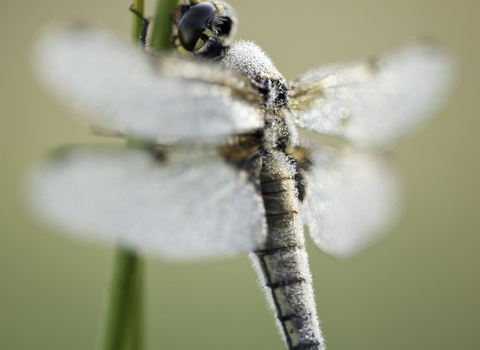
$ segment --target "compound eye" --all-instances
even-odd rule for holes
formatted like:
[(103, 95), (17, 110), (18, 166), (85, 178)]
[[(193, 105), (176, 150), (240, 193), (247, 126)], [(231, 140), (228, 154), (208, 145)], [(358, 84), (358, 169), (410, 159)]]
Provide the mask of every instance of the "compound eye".
[(192, 6), (181, 18), (178, 25), (179, 38), (182, 45), (186, 50), (191, 52), (200, 49), (205, 43), (211, 35), (211, 31), (208, 27), (211, 23), (211, 21), (216, 9), (211, 3), (205, 2)]

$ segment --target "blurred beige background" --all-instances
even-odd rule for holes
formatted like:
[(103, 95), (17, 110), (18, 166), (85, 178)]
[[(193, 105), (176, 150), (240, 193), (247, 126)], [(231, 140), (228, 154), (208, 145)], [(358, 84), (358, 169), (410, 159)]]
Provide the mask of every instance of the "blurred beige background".
[[(371, 1), (341, 0), (279, 1), (231, 0), (240, 20), (238, 38), (254, 40), (265, 49), (288, 79), (319, 64), (352, 58), (361, 58), (389, 47), (404, 39), (432, 33), (456, 52), (460, 69), (458, 86), (444, 111), (424, 130), (403, 141), (394, 152), (405, 173), (407, 198), (403, 220), (389, 236), (351, 260), (337, 261), (309, 246), (320, 317), (329, 350), (363, 349), (374, 350), (412, 349), (419, 350), (480, 349), (480, 282), (479, 273), (480, 189), (479, 138), (480, 27), (478, 2), (470, 0), (383, 0)], [(0, 153), (0, 349), (93, 349), (102, 298), (108, 274), (112, 251), (108, 248), (79, 243), (35, 226), (27, 215), (20, 194), (20, 182), (29, 166), (55, 147), (69, 143), (91, 142), (95, 139), (72, 118), (73, 113), (40, 89), (32, 76), (30, 54), (35, 34), (41, 26), (55, 19), (78, 19), (101, 24), (128, 37), (130, 29), (129, 1), (61, 1), (57, 0), (31, 1), (5, 1), (0, 14), (1, 55)], [(196, 264), (171, 264), (149, 259), (147, 266), (148, 299), (146, 303), (148, 349), (284, 349), (246, 255), (234, 259)], [(153, 15), (153, 6), (150, 2), (149, 13)]]

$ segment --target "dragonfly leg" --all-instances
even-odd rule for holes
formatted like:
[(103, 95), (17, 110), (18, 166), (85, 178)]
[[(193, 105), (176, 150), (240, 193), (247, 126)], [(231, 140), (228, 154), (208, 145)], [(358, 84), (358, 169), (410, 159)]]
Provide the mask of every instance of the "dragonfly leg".
[(136, 10), (135, 9), (133, 4), (129, 7), (129, 11), (133, 13), (135, 15), (142, 20), (143, 23), (142, 28), (140, 34), (139, 41), (140, 47), (144, 49), (146, 47), (147, 35), (148, 27), (150, 23), (150, 19), (149, 19), (145, 17)]

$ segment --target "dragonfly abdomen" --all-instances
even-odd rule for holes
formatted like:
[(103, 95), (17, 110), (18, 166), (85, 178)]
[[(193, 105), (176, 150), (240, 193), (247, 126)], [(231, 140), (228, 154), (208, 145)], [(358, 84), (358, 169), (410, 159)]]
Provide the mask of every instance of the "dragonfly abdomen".
[(260, 177), (262, 194), (266, 213), (268, 231), (266, 244), (251, 255), (262, 279), (266, 294), (275, 313), (279, 327), (290, 350), (301, 350), (324, 349), (323, 341), (318, 324), (314, 299), (312, 283), (302, 226), (298, 217), (298, 202), (295, 178), (295, 169), (289, 157), (280, 151), (274, 151), (262, 157), (263, 163)]

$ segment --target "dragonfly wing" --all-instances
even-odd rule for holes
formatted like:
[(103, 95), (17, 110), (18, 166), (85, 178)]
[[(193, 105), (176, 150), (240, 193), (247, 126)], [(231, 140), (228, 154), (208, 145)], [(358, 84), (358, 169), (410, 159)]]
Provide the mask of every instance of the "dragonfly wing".
[(94, 123), (106, 124), (136, 137), (151, 139), (163, 138), (170, 139), (201, 139), (205, 137), (223, 136), (251, 131), (263, 127), (263, 118), (257, 103), (259, 98), (248, 80), (229, 70), (223, 69), (217, 64), (202, 63), (168, 57), (159, 57), (137, 50), (134, 46), (105, 30), (78, 24), (60, 26), (47, 32), (39, 41), (36, 48), (36, 69), (42, 82), (66, 101), (87, 114)]
[(453, 71), (453, 61), (448, 52), (431, 42), (424, 41), (410, 43), (391, 52), (369, 61), (320, 67), (307, 72), (291, 83), (291, 106), (299, 127), (328, 135), (339, 136), (364, 148), (385, 148), (390, 146), (399, 138), (419, 127), (440, 107), (452, 85)]
[(315, 244), (322, 250), (337, 257), (346, 257), (357, 252), (381, 235), (389, 230), (396, 221), (400, 212), (400, 180), (396, 167), (384, 157), (369, 153), (365, 153), (348, 146), (336, 147), (323, 146), (313, 148), (308, 150), (308, 165), (300, 169), (305, 185), (305, 195), (300, 207), (300, 212)]
[(247, 173), (224, 161), (222, 157), (216, 154), (200, 155), (188, 150), (152, 156), (150, 152), (112, 147), (70, 147), (57, 151), (35, 168), (29, 177), (27, 194), (36, 214), (47, 222), (76, 236), (101, 241), (119, 243), (125, 247), (174, 259), (198, 259), (213, 256), (225, 256), (256, 249), (263, 241), (266, 236), (263, 203), (255, 187), (250, 181)]

